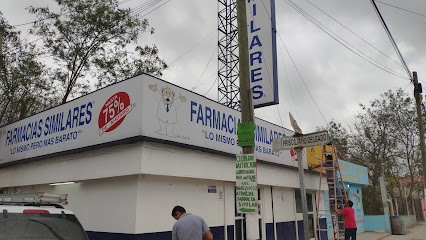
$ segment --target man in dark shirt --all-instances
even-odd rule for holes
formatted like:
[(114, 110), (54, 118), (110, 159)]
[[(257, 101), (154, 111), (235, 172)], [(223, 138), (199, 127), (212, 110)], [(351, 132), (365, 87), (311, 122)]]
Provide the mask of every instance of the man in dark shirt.
[(355, 212), (353, 208), (352, 209), (353, 203), (350, 199), (347, 204), (349, 205), (342, 210), (337, 209), (335, 209), (338, 214), (344, 216), (345, 228), (345, 240), (349, 240), (351, 238), (352, 240), (356, 240), (356, 235), (357, 227), (355, 219)]

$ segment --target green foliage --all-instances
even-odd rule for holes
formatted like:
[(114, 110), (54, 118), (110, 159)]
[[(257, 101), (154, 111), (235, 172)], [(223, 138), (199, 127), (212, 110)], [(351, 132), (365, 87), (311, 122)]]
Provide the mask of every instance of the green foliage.
[(329, 135), (330, 140), (334, 145), (338, 154), (338, 158), (340, 159), (344, 159), (344, 160), (348, 159), (348, 132), (346, 128), (340, 123), (338, 123), (333, 120), (331, 120), (327, 127), (317, 127), (317, 131), (327, 130)]
[[(366, 214), (380, 214), (382, 211), (380, 193), (379, 178), (383, 173), (388, 182), (387, 189), (389, 194), (393, 197), (401, 197), (403, 193), (401, 182), (394, 179), (409, 179), (414, 183), (414, 177), (417, 176), (421, 168), (421, 162), (419, 144), (420, 139), (419, 136), (417, 117), (414, 101), (401, 89), (394, 91), (390, 90), (381, 95), (381, 98), (371, 101), (369, 105), (359, 104), (362, 110), (347, 127), (349, 132), (339, 123), (331, 122), (327, 128), (332, 140), (336, 147), (339, 158), (357, 164), (367, 166), (370, 185), (363, 188), (363, 198)], [(407, 184), (408, 191), (407, 195), (409, 199), (412, 193), (416, 188), (416, 184)]]
[[(87, 77), (98, 79), (97, 87), (125, 79), (139, 73), (144, 72), (159, 76), (167, 66), (158, 56), (158, 50), (156, 46), (138, 46), (137, 42), (140, 34), (146, 32), (153, 33), (154, 29), (150, 28), (147, 20), (141, 20), (136, 16), (131, 15), (130, 9), (119, 9), (117, 0), (55, 0), (60, 8), (60, 12), (53, 12), (47, 7), (30, 7), (29, 12), (37, 16), (38, 20), (34, 25), (33, 34), (40, 36), (43, 40), (46, 52), (56, 64), (52, 75), (55, 81), (59, 82), (63, 92), (62, 102), (66, 102), (69, 97), (84, 94), (90, 89)], [(132, 44), (136, 45), (133, 52), (128, 50)]]
[(45, 66), (39, 61), (38, 57), (39, 53), (35, 49), (34, 45), (23, 42), (19, 39), (19, 32), (9, 25), (0, 12), (0, 32), (3, 28), (2, 49), (3, 57), (0, 63), (0, 125), (5, 125), (24, 118), (43, 110), (48, 107), (52, 106), (55, 102), (54, 87), (52, 87), (52, 82), (48, 80)]

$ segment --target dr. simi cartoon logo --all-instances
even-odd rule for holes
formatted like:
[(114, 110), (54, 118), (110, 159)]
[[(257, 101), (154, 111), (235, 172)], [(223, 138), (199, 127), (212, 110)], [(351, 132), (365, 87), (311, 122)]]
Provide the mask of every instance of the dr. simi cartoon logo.
[(159, 91), (157, 84), (151, 85), (153, 84), (149, 85), (149, 89), (154, 92), (158, 103), (157, 115), (156, 115), (159, 120), (160, 129), (155, 132), (159, 134), (166, 135), (172, 137), (177, 137), (173, 132), (175, 125), (177, 121), (177, 110), (183, 102), (186, 102), (186, 98), (179, 93), (179, 97), (175, 97), (175, 92), (171, 88), (167, 87), (162, 87)]

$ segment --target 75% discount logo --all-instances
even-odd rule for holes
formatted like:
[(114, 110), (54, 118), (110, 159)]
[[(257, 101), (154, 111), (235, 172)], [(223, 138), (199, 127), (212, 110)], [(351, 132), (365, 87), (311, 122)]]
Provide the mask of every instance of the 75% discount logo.
[(133, 110), (130, 103), (130, 99), (129, 95), (125, 92), (118, 92), (109, 98), (105, 103), (99, 114), (98, 122), (99, 130), (99, 136), (106, 132), (111, 132), (121, 124), (129, 112)]

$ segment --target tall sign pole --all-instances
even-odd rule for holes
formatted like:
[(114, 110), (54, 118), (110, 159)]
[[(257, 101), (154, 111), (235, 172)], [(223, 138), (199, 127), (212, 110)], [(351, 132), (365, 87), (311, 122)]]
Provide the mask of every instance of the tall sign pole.
[(296, 149), (298, 161), (298, 169), (299, 177), (300, 189), (302, 206), (303, 214), (304, 235), (304, 240), (308, 240), (310, 239), (309, 232), (309, 225), (307, 205), (306, 190), (304, 182), (304, 172), (302, 156), (303, 147), (298, 147)]
[[(238, 30), (239, 52), (239, 59), (240, 79), (239, 77), (241, 108), (241, 117), (242, 123), (249, 122), (253, 122), (254, 118), (252, 101), (250, 83), (249, 57), (248, 46), (248, 32), (247, 25), (246, 4), (246, 0), (237, 0), (237, 16)], [(257, 211), (253, 214), (245, 214), (246, 226), (246, 232), (247, 240), (256, 240), (260, 239), (259, 232), (258, 215)], [(243, 146), (242, 149), (243, 154), (254, 154), (254, 146)]]
[(419, 85), (417, 76), (417, 72), (413, 72), (414, 95), (415, 99), (417, 112), (419, 129), (420, 139), (420, 144), (422, 159), (423, 172), (424, 192), (424, 196), (426, 200), (426, 164), (425, 135), (424, 128), (423, 115), (421, 109), (421, 99), (420, 101), (421, 86)]

